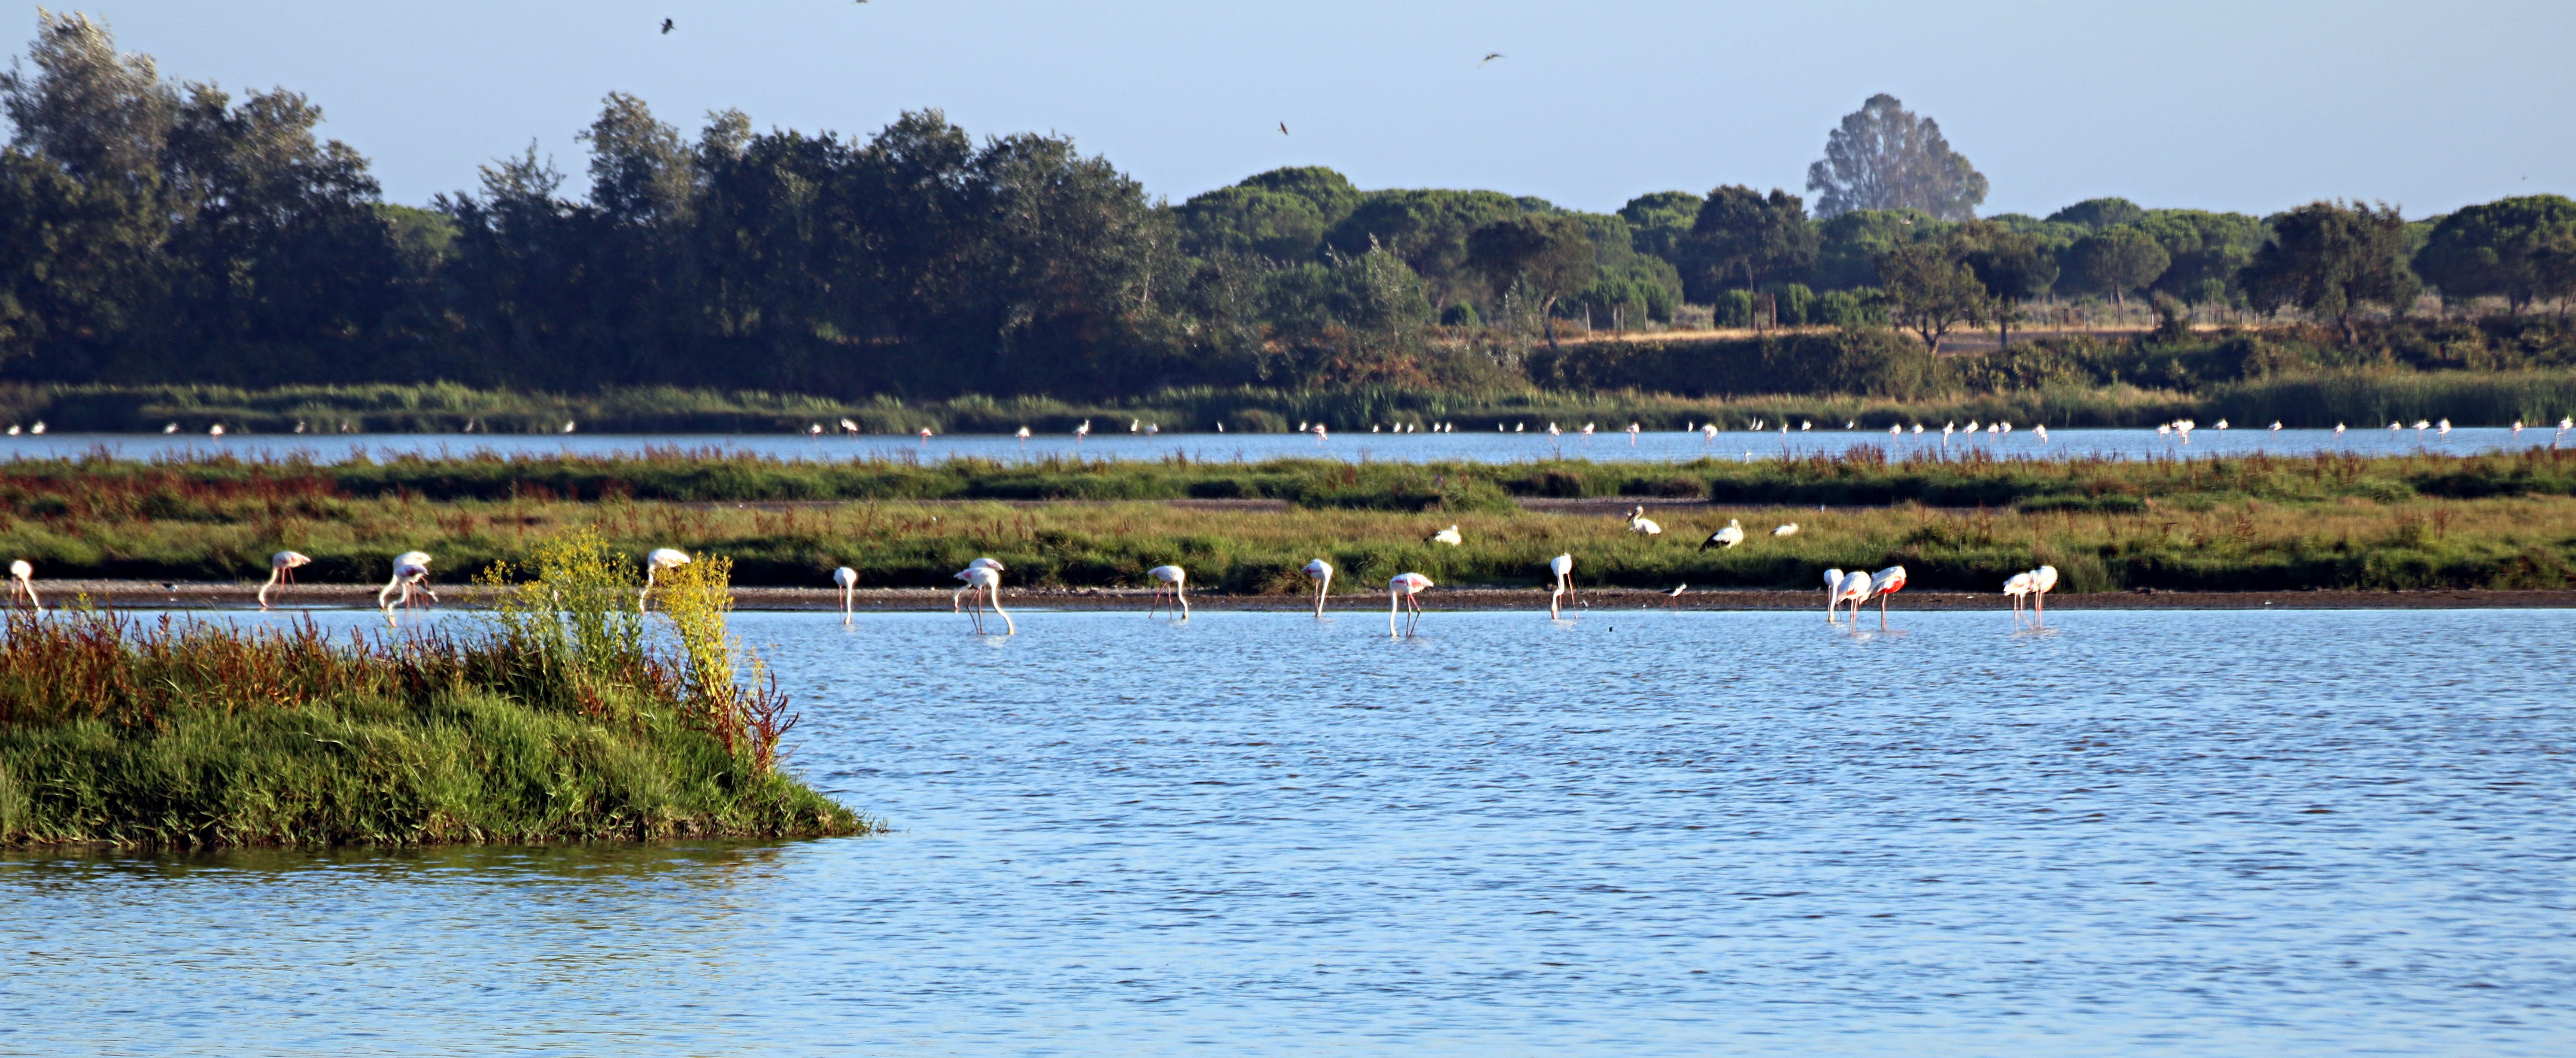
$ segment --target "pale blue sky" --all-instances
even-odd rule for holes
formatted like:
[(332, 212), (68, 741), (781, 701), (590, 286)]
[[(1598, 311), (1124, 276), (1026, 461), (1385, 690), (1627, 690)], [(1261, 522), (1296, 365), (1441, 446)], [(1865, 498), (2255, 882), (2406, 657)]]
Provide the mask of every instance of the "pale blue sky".
[[(1644, 191), (1744, 183), (1797, 190), (1835, 120), (1880, 90), (1933, 117), (1993, 183), (1985, 211), (2042, 213), (2093, 195), (2120, 194), (2144, 204), (2269, 212), (2324, 196), (2391, 200), (2413, 217), (2510, 194), (2576, 191), (2576, 3), (2280, 3), (2177, 0), (2161, 3), (1488, 3), (935, 0), (803, 0), (731, 5), (698, 0), (449, 0), (414, 4), (93, 0), (76, 8), (107, 20), (125, 48), (155, 54), (166, 76), (304, 91), (327, 111), (328, 131), (371, 157), (390, 200), (415, 203), (474, 183), (476, 166), (534, 140), (585, 188), (577, 133), (610, 89), (636, 93), (692, 134), (709, 108), (741, 107), (760, 125), (869, 135), (905, 108), (939, 107), (978, 136), (1030, 129), (1067, 134), (1173, 200), (1282, 164), (1329, 164), (1363, 186), (1482, 187), (1605, 211)], [(35, 32), (32, 5), (0, 33), (14, 55)]]

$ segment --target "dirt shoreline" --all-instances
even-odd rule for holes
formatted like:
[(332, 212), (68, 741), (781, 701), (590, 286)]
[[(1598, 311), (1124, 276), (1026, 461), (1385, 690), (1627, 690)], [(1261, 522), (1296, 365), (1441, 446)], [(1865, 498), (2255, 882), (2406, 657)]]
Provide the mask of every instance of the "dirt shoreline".
[[(2053, 593), (2047, 601), (2051, 609), (2083, 610), (2576, 608), (2576, 591), (2437, 590), (2389, 592), (2340, 591)], [(36, 587), (49, 608), (72, 605), (85, 596), (91, 604), (116, 609), (257, 609), (255, 582), (160, 582), (117, 580), (38, 580)], [(1588, 609), (1671, 608), (1718, 611), (1821, 610), (1823, 591), (1691, 590), (1675, 601), (1659, 591), (1635, 589), (1582, 590), (1579, 601)], [(1150, 604), (1149, 588), (1004, 588), (1005, 606), (1051, 609), (1141, 610)], [(1435, 588), (1421, 596), (1427, 608), (1458, 610), (1545, 609), (1548, 594), (1539, 588), (1466, 586)], [(769, 611), (829, 610), (838, 608), (837, 592), (827, 588), (746, 587), (735, 589), (737, 609)], [(378, 585), (298, 585), (271, 597), (280, 608), (356, 608), (373, 606)], [(934, 611), (952, 600), (949, 588), (873, 588), (856, 591), (852, 605), (866, 611)], [(1892, 610), (1979, 610), (2007, 608), (2007, 599), (1998, 593), (1914, 589), (1894, 597)], [(1299, 610), (1311, 606), (1311, 596), (1191, 594), (1193, 607), (1227, 610)], [(488, 592), (472, 585), (435, 586), (441, 605), (474, 604)], [(1375, 592), (1335, 593), (1335, 608), (1372, 606), (1384, 602)]]

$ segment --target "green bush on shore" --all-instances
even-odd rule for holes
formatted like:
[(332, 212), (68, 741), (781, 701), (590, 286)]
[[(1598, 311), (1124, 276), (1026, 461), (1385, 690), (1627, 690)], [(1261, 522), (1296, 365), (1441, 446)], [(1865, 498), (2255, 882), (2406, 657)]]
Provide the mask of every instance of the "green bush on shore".
[(572, 532), (539, 547), (534, 579), (503, 599), (495, 626), (480, 633), (326, 638), (308, 624), (288, 631), (248, 631), (218, 623), (142, 625), (99, 613), (12, 614), (0, 645), (0, 843), (177, 847), (559, 841), (864, 833), (876, 826), (777, 769), (778, 740), (794, 722), (772, 685), (735, 683), (736, 646), (721, 632), (722, 563), (687, 566), (665, 596), (680, 615), (677, 650), (652, 648), (631, 607), (632, 577), (594, 536)]

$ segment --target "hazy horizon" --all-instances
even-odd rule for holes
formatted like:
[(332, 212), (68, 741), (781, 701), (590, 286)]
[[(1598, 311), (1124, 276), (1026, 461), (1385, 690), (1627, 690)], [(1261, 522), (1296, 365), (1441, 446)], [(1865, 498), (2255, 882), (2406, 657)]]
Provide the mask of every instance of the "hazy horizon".
[[(2143, 205), (2268, 213), (2320, 198), (2386, 200), (2417, 217), (2499, 197), (2576, 188), (2576, 142), (2556, 105), (2576, 95), (2576, 65), (2553, 53), (2576, 34), (2576, 7), (2470, 2), (2434, 18), (2388, 2), (2345, 4), (2323, 14), (2281, 5), (2168, 4), (2153, 20), (2034, 4), (1986, 4), (1938, 14), (1880, 1), (1853, 5), (1826, 22), (1789, 11), (1656, 2), (1601, 6), (1572, 21), (1539, 4), (1421, 4), (1394, 10), (1340, 0), (1211, 9), (1159, 0), (1074, 7), (1027, 2), (819, 1), (740, 12), (705, 1), (507, 6), (470, 0), (435, 11), (271, 1), (212, 8), (156, 0), (69, 5), (109, 24), (122, 49), (154, 55), (165, 77), (304, 92), (327, 113), (325, 132), (367, 155), (389, 201), (424, 205), (435, 193), (473, 188), (478, 166), (536, 143), (582, 192), (585, 151), (574, 139), (609, 90), (633, 93), (692, 136), (712, 108), (742, 108), (756, 124), (866, 138), (905, 109), (939, 108), (978, 137), (1031, 130), (1067, 135), (1173, 201), (1282, 165), (1330, 165), (1362, 187), (1487, 188), (1605, 212), (1642, 193), (1740, 183), (1804, 192), (1804, 174), (1837, 119), (1880, 90), (1932, 118), (1993, 183), (1981, 213), (2045, 213), (2083, 198), (2119, 194)], [(19, 56), (37, 25), (30, 5), (7, 44)]]

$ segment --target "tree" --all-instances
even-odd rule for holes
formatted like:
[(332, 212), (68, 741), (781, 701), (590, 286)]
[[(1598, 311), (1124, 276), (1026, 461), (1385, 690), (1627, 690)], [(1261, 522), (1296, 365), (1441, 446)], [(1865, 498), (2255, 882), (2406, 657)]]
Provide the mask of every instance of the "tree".
[(1684, 260), (1684, 244), (1692, 230), (1703, 201), (1703, 196), (1684, 191), (1663, 191), (1632, 198), (1617, 213), (1631, 225), (1633, 246), (1638, 252), (1652, 255), (1679, 266)]
[(2108, 228), (2077, 241), (2072, 248), (2072, 255), (2079, 270), (2094, 286), (2112, 293), (2116, 304), (2125, 305), (2125, 292), (2150, 285), (2170, 266), (2170, 256), (2156, 240), (2136, 228), (2123, 225)]
[(2414, 259), (2415, 271), (2450, 297), (2502, 296), (2512, 311), (2521, 312), (2535, 300), (2568, 296), (2572, 291), (2566, 261), (2576, 246), (2576, 201), (2555, 194), (2509, 198), (2464, 208), (2442, 219)]
[(1937, 354), (1945, 335), (1960, 325), (1981, 322), (1994, 310), (1994, 300), (1976, 274), (1953, 254), (1956, 246), (1914, 244), (1899, 247), (1882, 256), (1877, 264), (1885, 294), (1891, 304), (1891, 319), (1900, 327), (1914, 331), (1932, 353)]
[(1879, 283), (1876, 260), (1898, 246), (1919, 242), (1936, 242), (1947, 238), (1952, 226), (1918, 210), (1857, 210), (1843, 213), (1818, 221), (1819, 247), (1815, 263), (1810, 270), (1813, 286), (1830, 291), (1873, 287)]
[(2400, 307), (2415, 295), (2419, 284), (2405, 264), (2406, 226), (2395, 207), (2320, 201), (2268, 218), (2273, 235), (2243, 272), (2243, 283), (2257, 308), (2268, 312), (2283, 306), (2296, 306), (2318, 317), (2331, 317), (2340, 324), (2347, 346), (2358, 343), (2352, 317), (2365, 303)]
[(2195, 303), (2224, 299), (2234, 280), (2268, 235), (2260, 219), (2246, 214), (2177, 209), (2145, 210), (2134, 226), (2155, 240), (2170, 256), (2170, 265), (2151, 285), (2157, 290)]
[(1713, 189), (1698, 212), (1690, 237), (1691, 253), (1698, 268), (1710, 279), (1719, 281), (1740, 274), (1746, 291), (1760, 291), (1762, 277), (1784, 273), (1801, 273), (1814, 263), (1818, 247), (1818, 234), (1807, 222), (1802, 199), (1775, 188), (1767, 198), (1748, 186), (1734, 185)]
[(1953, 251), (1977, 278), (1989, 297), (1991, 313), (2000, 326), (1999, 344), (2009, 346), (2009, 327), (2023, 318), (2019, 305), (2025, 300), (2045, 296), (2060, 275), (2055, 255), (2035, 237), (1994, 223), (1979, 221), (1963, 225), (1951, 238), (1957, 248)]
[(2103, 197), (2083, 201), (2060, 209), (2046, 218), (2047, 223), (2072, 224), (2095, 230), (2121, 225), (2136, 224), (2147, 212), (2123, 197)]
[(1287, 263), (1314, 260), (1321, 254), (1325, 234), (1350, 214), (1362, 196), (1340, 173), (1324, 167), (1296, 167), (1262, 173), (1231, 186), (1196, 195), (1177, 209), (1187, 251), (1200, 257), (1219, 253), (1251, 253)]
[(1828, 139), (1824, 158), (1809, 166), (1806, 189), (1820, 193), (1817, 215), (1827, 217), (1854, 210), (1918, 209), (1943, 220), (1968, 220), (1987, 194), (1988, 182), (1963, 156), (1950, 149), (1936, 122), (1905, 110), (1895, 97), (1883, 93), (1870, 97), (1859, 110), (1844, 117)]
[(1499, 296), (1515, 289), (1525, 290), (1537, 299), (1543, 327), (1551, 349), (1558, 348), (1551, 315), (1556, 303), (1587, 288), (1598, 274), (1597, 256), (1583, 225), (1572, 217), (1541, 216), (1495, 221), (1476, 228), (1468, 238), (1468, 264), (1484, 276)]

